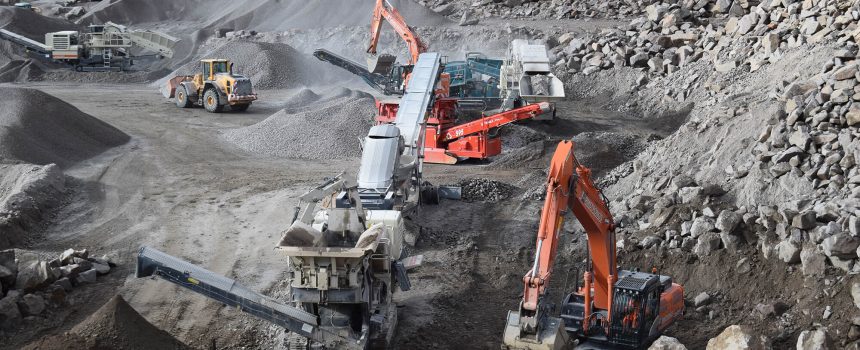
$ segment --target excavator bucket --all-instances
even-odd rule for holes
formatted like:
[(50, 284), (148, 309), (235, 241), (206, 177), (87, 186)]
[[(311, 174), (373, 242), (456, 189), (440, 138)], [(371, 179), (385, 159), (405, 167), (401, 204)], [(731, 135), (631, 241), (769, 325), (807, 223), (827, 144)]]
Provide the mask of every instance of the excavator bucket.
[(532, 337), (521, 337), (520, 322), (520, 314), (516, 311), (509, 311), (503, 337), (504, 347), (509, 350), (556, 350), (569, 349), (574, 344), (565, 330), (561, 319), (552, 317), (548, 317), (542, 321), (543, 323), (538, 334)]
[(171, 98), (175, 97), (175, 93), (176, 89), (182, 82), (190, 79), (189, 76), (176, 76), (168, 80), (164, 90), (162, 90), (163, 95), (167, 98)]
[(378, 74), (388, 74), (394, 64), (396, 60), (396, 56), (385, 54), (378, 55), (368, 55), (367, 58), (368, 71)]

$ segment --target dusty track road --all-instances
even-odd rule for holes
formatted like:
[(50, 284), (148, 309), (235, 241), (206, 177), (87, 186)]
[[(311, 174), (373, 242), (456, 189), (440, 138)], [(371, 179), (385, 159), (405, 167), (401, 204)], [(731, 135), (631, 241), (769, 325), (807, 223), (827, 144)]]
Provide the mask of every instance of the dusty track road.
[[(71, 246), (116, 254), (123, 266), (102, 285), (84, 290), (61, 322), (39, 332), (22, 333), (12, 341), (11, 349), (41, 335), (64, 332), (118, 292), (149, 321), (192, 346), (203, 348), (215, 341), (221, 347), (276, 345), (281, 333), (275, 328), (167, 283), (132, 277), (137, 248), (147, 244), (238, 280), (252, 288), (282, 298), (286, 261), (273, 250), (281, 231), (289, 225), (297, 197), (328, 176), (357, 169), (358, 159), (335, 161), (307, 161), (252, 157), (218, 138), (220, 131), (254, 124), (278, 110), (276, 102), (291, 91), (261, 91), (261, 100), (246, 113), (209, 114), (201, 109), (178, 109), (152, 88), (142, 85), (85, 86), (34, 84), (28, 86), (49, 92), (132, 136), (131, 142), (65, 171), (75, 185), (74, 196), (33, 248), (58, 251)], [(528, 263), (540, 202), (513, 198), (502, 203), (454, 203), (426, 208), (411, 229), (425, 232), (411, 252), (426, 254), (425, 266), (413, 273), (413, 291), (403, 294), (397, 342), (401, 347), (454, 346), (466, 344), (489, 348), (496, 348), (506, 310), (515, 308), (520, 289), (518, 276)], [(644, 134), (655, 132), (633, 119), (588, 108), (569, 102), (562, 105), (558, 124), (530, 126), (554, 139), (566, 138), (584, 131), (618, 131)], [(512, 183), (539, 168), (493, 169), (483, 163), (454, 166), (427, 165), (427, 179), (436, 184), (453, 183), (464, 177), (484, 177)]]

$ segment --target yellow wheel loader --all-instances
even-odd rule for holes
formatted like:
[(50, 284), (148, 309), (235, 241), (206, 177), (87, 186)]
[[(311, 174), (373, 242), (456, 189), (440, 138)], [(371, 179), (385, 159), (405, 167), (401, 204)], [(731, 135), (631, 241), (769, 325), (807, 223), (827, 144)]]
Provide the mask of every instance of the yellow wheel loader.
[(181, 108), (189, 108), (202, 105), (208, 112), (215, 113), (221, 112), (227, 107), (233, 111), (245, 111), (257, 97), (253, 90), (251, 81), (246, 77), (233, 73), (233, 64), (227, 59), (206, 59), (201, 61), (202, 72), (191, 76), (177, 76), (169, 80), (167, 88), (168, 98), (174, 98), (175, 104)]

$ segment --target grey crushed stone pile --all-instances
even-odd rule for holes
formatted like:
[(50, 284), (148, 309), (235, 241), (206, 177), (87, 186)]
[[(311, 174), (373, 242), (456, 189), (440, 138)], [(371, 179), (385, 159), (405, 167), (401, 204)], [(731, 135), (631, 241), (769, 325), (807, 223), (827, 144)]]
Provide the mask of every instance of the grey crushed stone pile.
[(501, 182), (493, 180), (478, 178), (460, 180), (457, 185), (461, 187), (462, 193), (462, 200), (469, 202), (483, 201), (488, 202), (495, 202), (509, 198), (513, 193), (516, 188), (514, 186)]
[(129, 136), (110, 125), (79, 110), (73, 106), (53, 96), (38, 90), (8, 87), (0, 87), (0, 93), (3, 97), (0, 101), (0, 158), (7, 162), (24, 162), (43, 165), (53, 163), (65, 167), (103, 152), (109, 148), (123, 144), (129, 140)]
[[(359, 140), (364, 138), (372, 125), (372, 121), (376, 111), (373, 98), (365, 93), (343, 89), (333, 96), (302, 108), (286, 108), (272, 115), (259, 123), (246, 127), (225, 131), (222, 137), (245, 151), (259, 155), (298, 159), (340, 159), (361, 156), (361, 150)], [(294, 98), (312, 97), (316, 95), (312, 93), (298, 93)], [(298, 105), (300, 101), (286, 101)]]

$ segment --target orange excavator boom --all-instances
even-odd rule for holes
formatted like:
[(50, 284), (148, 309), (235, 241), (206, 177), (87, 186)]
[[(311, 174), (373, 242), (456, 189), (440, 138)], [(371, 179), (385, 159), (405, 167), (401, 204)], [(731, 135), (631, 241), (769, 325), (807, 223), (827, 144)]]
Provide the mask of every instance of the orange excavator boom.
[(374, 10), (371, 24), (370, 39), (370, 44), (366, 52), (372, 55), (377, 55), (377, 46), (379, 41), (383, 20), (387, 21), (404, 41), (406, 42), (410, 53), (410, 60), (408, 64), (414, 64), (417, 60), (419, 55), (427, 51), (427, 47), (420, 39), (414, 31), (407, 25), (405, 20), (395, 8), (385, 0), (377, 0)]
[(537, 312), (539, 300), (547, 288), (556, 255), (560, 232), (563, 225), (563, 213), (570, 208), (587, 232), (589, 248), (592, 255), (595, 298), (594, 303), (598, 308), (607, 309), (609, 305), (612, 277), (617, 275), (616, 266), (614, 222), (601, 193), (591, 181), (591, 170), (581, 165), (574, 156), (574, 143), (570, 141), (561, 141), (552, 159), (547, 180), (547, 192), (537, 237), (535, 258), (532, 268), (524, 277), (524, 294), (522, 310)]

